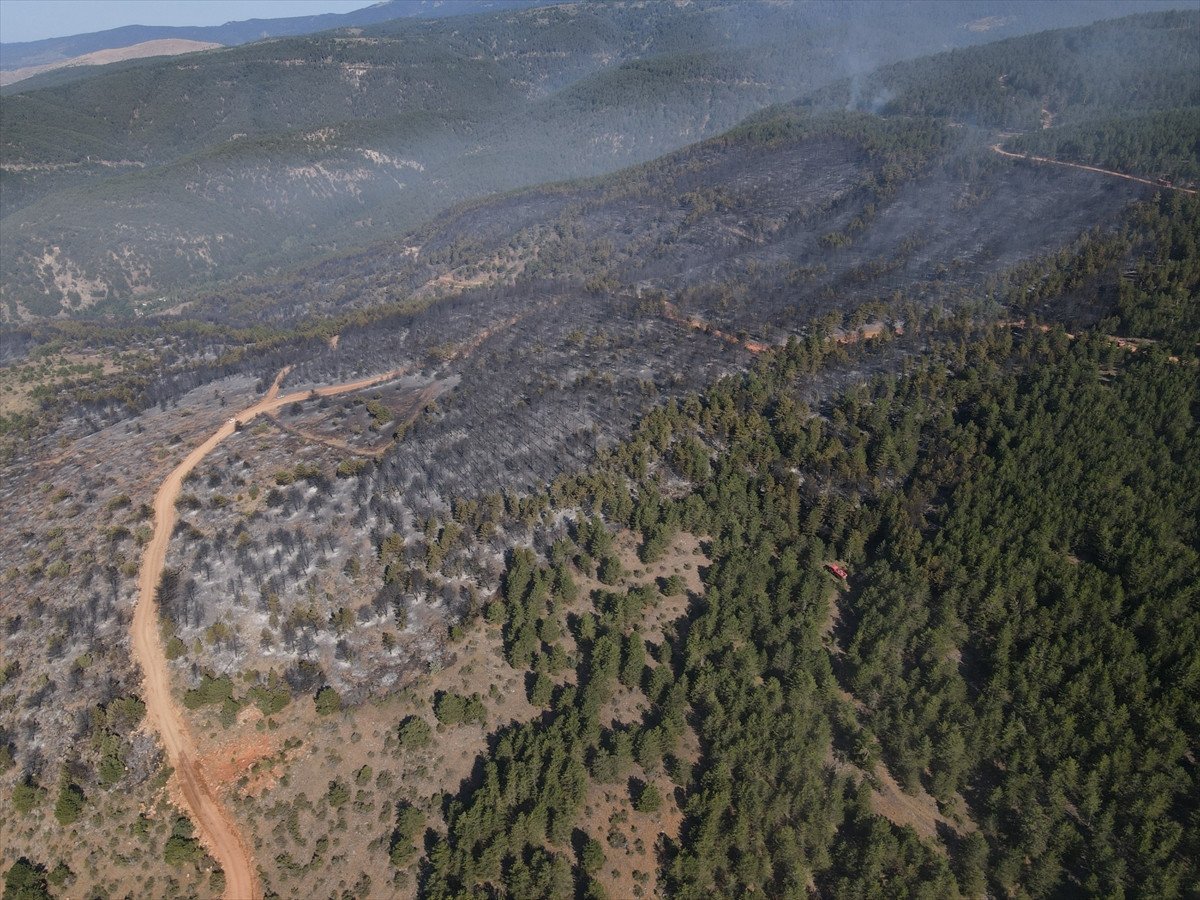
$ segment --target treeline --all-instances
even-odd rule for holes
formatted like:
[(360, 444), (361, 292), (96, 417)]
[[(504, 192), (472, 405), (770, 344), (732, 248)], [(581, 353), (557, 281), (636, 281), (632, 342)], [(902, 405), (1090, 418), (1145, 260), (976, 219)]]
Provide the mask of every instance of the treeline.
[(816, 102), (867, 109), (889, 115), (917, 115), (945, 117), (983, 127), (1033, 131), (1042, 125), (1042, 110), (1047, 110), (1059, 124), (1130, 113), (1135, 110), (1168, 110), (1200, 104), (1200, 88), (1195, 77), (1200, 29), (1200, 15), (1193, 11), (1170, 11), (1104, 21), (1084, 27), (1043, 32), (999, 41), (980, 47), (956, 50), (882, 68), (868, 77), (847, 82), (816, 94)]
[[(335, 368), (345, 372), (360, 338), (392, 336), (386, 351), (376, 348), (372, 357), (352, 360), (368, 367), (401, 357), (416, 359), (435, 345), (437, 329), (462, 327), (461, 314), (471, 309), (483, 328), (482, 310), (508, 304), (516, 312), (563, 289), (564, 282), (589, 293), (616, 293), (632, 265), (644, 265), (647, 256), (662, 257), (687, 226), (700, 226), (717, 213), (727, 217), (755, 214), (755, 195), (692, 185), (698, 170), (714, 181), (716, 168), (760, 150), (779, 155), (817, 141), (841, 141), (866, 158), (854, 190), (806, 215), (846, 213), (850, 220), (827, 240), (847, 244), (865, 230), (890, 197), (951, 145), (952, 133), (935, 121), (884, 119), (858, 113), (813, 114), (795, 108), (775, 108), (728, 134), (651, 163), (587, 182), (540, 189), (495, 200), (486, 216), (450, 215), (412, 238), (425, 245), (419, 263), (401, 255), (395, 242), (313, 266), (300, 273), (210, 293), (197, 299), (183, 319), (164, 317), (128, 322), (78, 320), (31, 325), (32, 341), (71, 349), (101, 346), (143, 350), (148, 355), (138, 366), (40, 397), (36, 416), (4, 421), (3, 432), (25, 439), (53, 426), (65, 416), (80, 411), (102, 425), (159, 403), (170, 402), (194, 388), (218, 378), (246, 372), (267, 380), (284, 365), (314, 355), (306, 374), (326, 376)], [(484, 286), (447, 299), (414, 290), (449, 267), (507, 252), (529, 260), (516, 285)], [(650, 196), (670, 210), (689, 209), (684, 223), (645, 221), (627, 237), (611, 242), (588, 223), (592, 216), (613, 216), (616, 204), (641, 203)], [(478, 236), (500, 232), (511, 223), (514, 227), (506, 246)], [(335, 333), (343, 337), (336, 360), (322, 345)], [(547, 210), (541, 216), (508, 212), (506, 204)]]
[(1131, 224), (1131, 236), (1140, 236), (1138, 264), (1119, 283), (1116, 320), (1104, 323), (1118, 333), (1128, 337), (1157, 340), (1185, 358), (1193, 358), (1200, 344), (1200, 252), (1200, 199), (1174, 193), (1160, 199), (1159, 204), (1138, 206)]
[[(602, 5), (576, 9), (382, 26), (370, 41), (322, 34), (222, 50), (187, 65), (158, 61), (106, 68), (92, 77), (16, 94), (5, 101), (6, 159), (33, 167), (4, 173), (6, 213), (22, 218), (24, 238), (6, 232), (4, 297), (14, 318), (18, 302), (35, 315), (78, 314), (94, 302), (107, 313), (129, 318), (150, 284), (157, 295), (338, 251), (412, 228), (457, 201), (552, 179), (587, 176), (646, 159), (734, 124), (749, 112), (798, 92), (821, 75), (826, 62), (797, 64), (793, 46), (838, 38), (800, 6), (783, 6), (637, 9)], [(62, 249), (57, 264), (77, 276), (70, 289), (42, 257), (51, 245)], [(121, 252), (113, 259), (108, 221), (124, 223)], [(897, 15), (909, 41), (926, 46), (926, 32)], [(533, 129), (542, 137), (532, 149), (527, 137)], [(52, 236), (40, 226), (57, 219)]]
[(1191, 107), (1033, 131), (1015, 139), (1007, 145), (1008, 149), (1061, 160), (1088, 164), (1149, 178), (1164, 178), (1173, 183), (1192, 182), (1200, 178), (1200, 108)]
[[(14, 220), (4, 235), (2, 298), (9, 314), (134, 316), (159, 297), (336, 253), (409, 230), (458, 202), (547, 181), (592, 176), (656, 157), (732, 126), (754, 111), (848, 75), (858, 59), (885, 61), (993, 37), (962, 28), (976, 6), (943, 2), (919, 7), (877, 3), (866, 17), (836, 4), (699, 4), (644, 7), (598, 4), (426, 23), (404, 22), (368, 30), (362, 40), (329, 33), (223, 49), (188, 62), (154, 60), (108, 66), (92, 75), (35, 89), (19, 86), (4, 100), (5, 159), (21, 165), (3, 173), (5, 214)], [(996, 51), (972, 48), (948, 67), (939, 62), (898, 70), (867, 93), (908, 96), (896, 112), (939, 116), (992, 78)], [(1130, 20), (1112, 27), (1123, 47), (1125, 27), (1135, 34), (1121, 63), (1141, 60), (1146, 67), (1133, 105), (1156, 109), (1177, 102), (1193, 69), (1180, 69), (1177, 28), (1150, 51), (1152, 27)], [(1105, 65), (1066, 62), (1069, 102), (1094, 102), (1076, 89), (1100, 78), (1099, 103), (1129, 91)], [(1024, 68), (1039, 78), (1059, 65), (1058, 56), (1090, 59), (1090, 43), (1077, 53), (1070, 32), (1053, 32), (1060, 37), (1035, 45)], [(1023, 7), (1014, 31), (1093, 18), (1095, 6)], [(848, 87), (835, 104), (879, 111), (882, 103)], [(1041, 81), (1018, 89), (1023, 110)], [(118, 249), (113, 252), (112, 221), (123, 222)]]
[[(1130, 353), (1100, 334), (1043, 328), (987, 327), (966, 338), (928, 332), (931, 350), (904, 373), (854, 387), (826, 408), (807, 409), (796, 392), (835, 350), (819, 339), (761, 356), (753, 371), (650, 414), (631, 440), (603, 454), (589, 474), (559, 477), (549, 490), (550, 508), (574, 512), (578, 525), (543, 545), (546, 562), (526, 549), (512, 552), (503, 591), (487, 618), (503, 625), (509, 663), (528, 672), (547, 720), (505, 728), (478, 781), (447, 804), (449, 828), (422, 864), (424, 896), (603, 896), (590, 837), (573, 837), (587, 784), (664, 770), (682, 793), (683, 831), (660, 845), (659, 884), (672, 896), (837, 894), (929, 895), (1120, 893), (1184, 896), (1200, 875), (1190, 748), (1200, 735), (1197, 586), (1200, 480), (1195, 349), (1175, 361), (1156, 348)], [(642, 610), (656, 595), (620, 587), (605, 524), (638, 532), (644, 558), (678, 528), (709, 536), (703, 595), (648, 648), (638, 633)], [(873, 813), (866, 773), (882, 762), (909, 791), (928, 790), (960, 831), (940, 837), (946, 851)], [(1189, 273), (1199, 257), (1179, 236), (1196, 230), (1199, 204), (1172, 197), (1142, 212), (1144, 250), (1189, 261), (1167, 273)], [(562, 679), (561, 615), (574, 593), (574, 571), (615, 584), (566, 622), (580, 652), (574, 682)], [(651, 709), (639, 721), (611, 724), (596, 715), (619, 682), (643, 690)], [(822, 565), (841, 559), (851, 571), (847, 590), (837, 591)], [(688, 765), (678, 747), (687, 727), (699, 738), (700, 760)], [(1184, 313), (1165, 302), (1159, 313), (1165, 335), (1182, 326)], [(832, 654), (823, 641), (832, 596), (840, 606)]]

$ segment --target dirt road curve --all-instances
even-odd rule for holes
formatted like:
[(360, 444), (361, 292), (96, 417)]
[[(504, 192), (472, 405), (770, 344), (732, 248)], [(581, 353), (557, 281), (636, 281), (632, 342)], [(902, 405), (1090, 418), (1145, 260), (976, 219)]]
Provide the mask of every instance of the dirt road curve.
[(1093, 172), (1119, 178), (1151, 186), (1160, 189), (1172, 190), (1191, 195), (1197, 194), (1195, 190), (1177, 186), (1161, 184), (1156, 181), (1115, 171), (1078, 163), (1074, 163), (1043, 157), (1013, 152), (1004, 150), (1000, 143), (992, 145), (991, 149), (996, 153), (1008, 158), (1055, 165)]
[[(153, 535), (144, 552), (139, 579), (139, 597), (132, 625), (133, 651), (144, 672), (143, 696), (149, 724), (157, 731), (202, 840), (226, 873), (226, 900), (253, 900), (262, 896), (251, 851), (226, 809), (206, 782), (197, 758), (194, 742), (181, 713), (171, 698), (169, 674), (160, 634), (155, 593), (165, 562), (169, 541), (176, 522), (176, 503), (186, 476), (239, 425), (310, 395), (309, 390), (279, 396), (280, 385), (289, 368), (281, 371), (263, 399), (230, 418), (202, 444), (193, 450), (165, 479), (154, 498), (155, 525)], [(330, 396), (363, 389), (397, 378), (406, 371), (398, 369), (375, 376), (317, 389), (317, 395)]]

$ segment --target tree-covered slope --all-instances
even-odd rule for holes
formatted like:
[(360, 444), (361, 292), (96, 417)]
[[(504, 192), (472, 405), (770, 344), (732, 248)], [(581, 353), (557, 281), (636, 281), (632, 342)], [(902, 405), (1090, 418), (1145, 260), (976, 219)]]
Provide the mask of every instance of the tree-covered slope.
[[(276, 376), (303, 399), (239, 430), (187, 480), (157, 601), (178, 693), (270, 891), (281, 896), (402, 894), (429, 897), (826, 896), (1187, 896), (1197, 882), (1198, 596), (1200, 200), (1107, 175), (1009, 160), (991, 152), (996, 132), (909, 112), (816, 111), (807, 103), (771, 107), (725, 133), (615, 173), (477, 198), (507, 155), (474, 146), (466, 199), (397, 238), (195, 295), (168, 314), (118, 321), (42, 321), (4, 333), (4, 401), (33, 384), (25, 411), (0, 418), (5, 439), (0, 544), (6, 655), (0, 674), (0, 818), (12, 890), (205, 895), (223, 886), (185, 817), (174, 818), (124, 637), (155, 483)], [(244, 175), (267, 158), (292, 159), (286, 178), (339, 182), (334, 165), (388, 165), (401, 179), (451, 179), (450, 164), (401, 154), (398, 135), (429, 127), (444, 144), (475, 134), (467, 89), (456, 119), (415, 111), (281, 133), (267, 129), (71, 193), (118, 203), (131, 183), (165, 243), (203, 203), (247, 200), (237, 226), (299, 254), (312, 207), (345, 201), (329, 187), (300, 200), (277, 171)], [(589, 147), (609, 111), (662, 117), (662, 134), (691, 127), (683, 98), (735, 94), (747, 66), (784, 66), (787, 43), (751, 42), (737, 51), (689, 52), (686, 30), (662, 36), (655, 55), (591, 68), (613, 36), (551, 18), (566, 56), (514, 62), (512, 44), (477, 71), (543, 73), (519, 114), (488, 125), (516, 146), (534, 122)], [(401, 368), (404, 378), (338, 402), (309, 388)], [(1144, 150), (1170, 114), (1155, 110), (1123, 119)], [(48, 194), (25, 208), (55, 209), (61, 234), (73, 208)], [(440, 97), (447, 85), (407, 83), (393, 71), (377, 77)], [(525, 90), (479, 77), (487, 98)]]
[[(415, 468), (401, 455), (330, 477), (304, 463), (305, 488), (254, 467), (269, 443), (264, 430), (191, 481), (162, 598), (170, 622), (184, 704), (224, 742), (283, 731), (267, 785), (229, 787), (240, 822), (254, 835), (267, 887), (283, 896), (344, 879), (359, 897), (382, 885), (419, 896), (620, 897), (659, 892), (667, 896), (930, 896), (1134, 894), (1185, 898), (1197, 877), (1194, 747), (1199, 729), (1196, 583), (1200, 455), (1193, 311), (1177, 301), (1197, 292), (1200, 202), (1176, 194), (1137, 206), (1127, 224), (1136, 279), (1113, 278), (1109, 319), (1094, 331), (1029, 320), (982, 323), (977, 311), (909, 310), (902, 331), (846, 343), (826, 323), (701, 391), (656, 402), (630, 436), (533, 490), (459, 494), (416, 517), (397, 514), (383, 471)], [(89, 619), (62, 611), (48, 590), (90, 562), (81, 552), (69, 564), (22, 558), (9, 586), (37, 567), (43, 598), (6, 624), (18, 661), (5, 667), (4, 786), (13, 793), (11, 855), (88, 887), (97, 878), (65, 844), (74, 821), (139, 822), (123, 795), (162, 797), (139, 743), (141, 706), (99, 660), (122, 653), (100, 640), (80, 662)], [(459, 612), (446, 636), (445, 677), (424, 670), (399, 692), (363, 674), (382, 636), (388, 662), (397, 631), (428, 627), (435, 596), (457, 598)], [(370, 544), (346, 559), (345, 581), (374, 599), (288, 586), (293, 555), (330, 554), (318, 572), (341, 571), (341, 556), (300, 527), (352, 517)], [(204, 855), (180, 823), (140, 835), (123, 859), (195, 884)], [(256, 622), (236, 652), (206, 590), (222, 590), (233, 559), (260, 562), (241, 599), (220, 599)], [(1080, 253), (1042, 261), (1035, 280), (1053, 295), (1078, 291)], [(565, 344), (614, 351), (604, 375), (630, 365), (625, 343), (595, 324)], [(264, 483), (273, 485), (255, 517), (203, 498)], [(61, 770), (42, 750), (57, 728), (88, 729)], [(491, 343), (482, 362), (499, 382), (515, 357)], [(36, 702), (63, 702), (69, 689), (74, 714), (34, 720)], [(115, 530), (137, 510), (126, 496), (106, 505)], [(1148, 321), (1164, 346), (1119, 344)], [(561, 388), (539, 377), (513, 410)], [(36, 524), (63, 538), (82, 511)], [(271, 676), (251, 665), (253, 646), (269, 647)], [(36, 641), (49, 632), (55, 649), (46, 670)], [(433, 422), (422, 422), (398, 447), (424, 439)], [(89, 614), (113, 622), (115, 603)], [(541, 333), (539, 356), (558, 346)], [(256, 732), (253, 706), (270, 720)], [(73, 553), (64, 539), (46, 553)]]
[[(746, 895), (929, 896), (1146, 892), (1157, 897), (1185, 897), (1198, 876), (1192, 748), (1197, 738), (1197, 472), (1195, 349), (1176, 361), (1156, 348), (1132, 353), (1100, 333), (1005, 325), (951, 337), (932, 321), (921, 325), (931, 348), (903, 373), (858, 386), (833, 402), (809, 409), (801, 387), (842, 352), (796, 341), (698, 398), (661, 409), (586, 475), (554, 482), (534, 545), (547, 548), (544, 564), (526, 550), (512, 551), (502, 594), (487, 610), (488, 622), (502, 623), (507, 660), (547, 681), (544, 718), (503, 728), (481, 770), (443, 809), (448, 826), (422, 865), (422, 896), (502, 893), (605, 896), (609, 876), (590, 844), (621, 857), (624, 818), (595, 821), (585, 803), (589, 782), (628, 783), (635, 811), (645, 783), (672, 785), (685, 820), (677, 836), (658, 835), (656, 881), (667, 896)], [(633, 530), (647, 563), (682, 529), (708, 538), (704, 588), (645, 651), (646, 606), (666, 602), (652, 592), (597, 589), (579, 610), (574, 581), (607, 571), (614, 552), (608, 528)], [(1157, 296), (1167, 332), (1188, 328), (1169, 297), (1195, 289), (1197, 202), (1169, 199), (1142, 214), (1148, 266), (1170, 257), (1179, 262)], [(924, 835), (886, 820), (897, 812), (877, 795), (887, 771), (913, 796), (931, 792), (945, 816), (942, 831)], [(551, 674), (564, 610), (580, 665), (566, 681)], [(611, 718), (619, 681), (649, 704), (633, 721)], [(842, 586), (824, 568), (839, 559), (852, 573)]]
[(821, 98), (828, 102), (847, 102), (891, 114), (939, 116), (983, 127), (1030, 131), (1051, 123), (1075, 123), (1137, 111), (1172, 110), (1200, 103), (1200, 86), (1195, 75), (1200, 69), (1200, 12), (1183, 10), (1132, 17), (1004, 40), (977, 48), (956, 50), (880, 69), (864, 80), (839, 85)]
[(270, 41), (178, 60), (116, 65), (85, 79), (6, 95), (1, 106), (4, 295), (7, 317), (79, 311), (106, 299), (106, 311), (129, 313), (134, 303), (187, 291), (196, 285), (345, 249), (412, 227), (459, 200), (548, 180), (591, 175), (649, 158), (730, 127), (749, 112), (882, 62), (950, 45), (979, 42), (997, 33), (975, 27), (981, 13), (995, 11), (1000, 31), (1103, 14), (1095, 5), (960, 4), (848, 6), (841, 4), (612, 4), (574, 5), (434, 21), (399, 20), (360, 30)]
[[(592, 776), (609, 780), (610, 748), (625, 734), (636, 755), (615, 765), (641, 779), (662, 765), (683, 793), (684, 831), (663, 845), (660, 878), (670, 896), (803, 894), (807, 883), (836, 896), (1026, 892), (1033, 896), (1144, 890), (1156, 896), (1184, 896), (1197, 877), (1193, 766), (1187, 756), (1197, 737), (1197, 472), (1195, 351), (1177, 363), (1158, 350), (1131, 354), (1100, 335), (1002, 328), (938, 348), (903, 376), (861, 386), (827, 407), (807, 410), (795, 391), (822, 356), (796, 343), (694, 402), (652, 415), (636, 438), (592, 475), (555, 487), (559, 504), (602, 513), (611, 525), (639, 530), (645, 549), (682, 527), (712, 536), (705, 590), (652, 650), (656, 663), (637, 680), (653, 705), (642, 721), (609, 727), (590, 718), (605, 696), (610, 646), (640, 640), (637, 622), (613, 613), (602, 595), (575, 631), (586, 652), (577, 685), (557, 691), (549, 731), (510, 728), (483, 787), (466, 786), (447, 814), (451, 831), (431, 851), (427, 896), (450, 896), (480, 882), (514, 887), (531, 850), (556, 859), (582, 790), (553, 778), (545, 765), (589, 763)], [(957, 824), (933, 842), (887, 824), (843, 771), (820, 761), (831, 745), (868, 770), (886, 765), (909, 791), (929, 790)], [(1196, 203), (1167, 201), (1147, 219), (1162, 239), (1150, 258), (1184, 256), (1166, 292), (1194, 290)], [(515, 631), (530, 611), (522, 559), (514, 557), (504, 603)], [(699, 735), (701, 760), (689, 766), (675, 754), (688, 723)], [(822, 562), (845, 559), (852, 572), (847, 591), (834, 590)], [(833, 645), (822, 640), (831, 595), (838, 607)], [(577, 559), (595, 548), (581, 525)], [(525, 803), (549, 819), (525, 818)]]
[(1056, 126), (1027, 133), (1007, 144), (1008, 149), (1048, 157), (1098, 166), (1150, 178), (1165, 178), (1172, 184), (1186, 186), (1200, 180), (1200, 107), (1188, 107), (1104, 119), (1073, 125)]

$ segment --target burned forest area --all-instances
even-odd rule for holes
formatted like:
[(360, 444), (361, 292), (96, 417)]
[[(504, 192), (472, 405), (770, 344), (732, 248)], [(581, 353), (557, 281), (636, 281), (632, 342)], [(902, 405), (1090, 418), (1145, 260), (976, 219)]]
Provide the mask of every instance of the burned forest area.
[[(449, 898), (1190, 896), (1200, 879), (1200, 703), (1200, 195), (1200, 14), (1168, 3), (953, 3), (758, 4), (739, 22), (731, 4), (521, 3), (377, 15), (360, 27), (30, 77), (0, 94), (4, 275), (0, 332), (0, 865), (4, 897)], [(215, 187), (214, 177), (279, 192), (277, 205)], [(38, 244), (68, 204), (80, 208), (59, 244)], [(229, 216), (179, 224), (224, 192)], [(185, 94), (201, 105), (189, 123), (166, 111)], [(80, 116), (90, 103), (104, 115), (61, 129), (51, 115)], [(120, 167), (96, 164), (100, 147), (126, 154)], [(97, 222), (114, 215), (111, 254)]]

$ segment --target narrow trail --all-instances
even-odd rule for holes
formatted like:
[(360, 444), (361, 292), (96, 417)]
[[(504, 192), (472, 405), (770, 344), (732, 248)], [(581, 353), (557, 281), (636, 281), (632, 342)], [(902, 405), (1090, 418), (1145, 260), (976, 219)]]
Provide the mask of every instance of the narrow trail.
[(752, 340), (742, 340), (735, 336), (717, 329), (701, 319), (682, 315), (673, 303), (664, 300), (662, 304), (664, 317), (670, 321), (694, 330), (701, 331), (726, 343), (742, 347), (748, 351), (757, 354), (769, 349), (770, 345)]
[(1005, 150), (999, 142), (991, 146), (992, 151), (1006, 158), (1055, 165), (1097, 173), (1143, 184), (1159, 189), (1171, 190), (1194, 196), (1198, 192), (1193, 189), (1164, 184), (1157, 181), (1128, 174), (1079, 163), (1075, 163), (1027, 154), (1019, 153)]
[[(360, 457), (379, 459), (396, 444), (395, 440), (388, 440), (378, 446), (370, 447), (355, 446), (340, 438), (323, 435), (312, 430), (284, 422), (275, 412), (268, 412), (265, 416), (279, 429), (301, 440), (319, 444)], [(443, 389), (436, 383), (423, 388), (418, 394), (407, 413), (397, 418), (396, 422), (398, 426), (410, 426), (426, 408), (441, 395)]]
[[(700, 318), (681, 314), (673, 302), (663, 300), (662, 305), (662, 314), (668, 321), (703, 333), (729, 344), (741, 347), (751, 353), (756, 354), (781, 346), (750, 339), (742, 339), (714, 327)], [(871, 322), (850, 331), (837, 330), (828, 335), (826, 339), (831, 342), (844, 345), (877, 339), (884, 333), (886, 326), (881, 322)], [(903, 328), (897, 325), (893, 327), (893, 333), (899, 335), (903, 333)]]
[[(205, 779), (192, 735), (170, 692), (170, 678), (160, 632), (156, 593), (176, 519), (176, 504), (185, 478), (207, 455), (240, 426), (289, 404), (313, 395), (313, 390), (280, 395), (280, 386), (291, 366), (281, 369), (264, 398), (231, 417), (202, 444), (194, 449), (164, 480), (154, 498), (154, 532), (143, 554), (139, 580), (139, 595), (131, 631), (134, 656), (144, 672), (143, 696), (148, 723), (159, 735), (201, 839), (223, 869), (226, 878), (225, 899), (230, 900), (255, 900), (262, 896), (252, 852), (229, 813)], [(392, 380), (405, 373), (405, 369), (395, 369), (379, 375), (316, 389), (317, 396), (330, 396), (356, 391)]]
[[(1136, 353), (1143, 349), (1155, 346), (1159, 343), (1155, 338), (1125, 337), (1115, 335), (1103, 334), (1099, 336), (1117, 347), (1132, 353)], [(1028, 327), (1025, 318), (1009, 320), (1001, 320), (995, 323), (999, 326), (1021, 329)], [(1041, 333), (1047, 333), (1053, 330), (1054, 324), (1039, 323), (1035, 326)], [(1174, 364), (1180, 364), (1181, 358), (1176, 355), (1168, 355), (1167, 360)], [(1073, 332), (1063, 331), (1065, 337), (1072, 341), (1076, 340), (1079, 336)]]
[(322, 435), (310, 430), (286, 423), (276, 413), (267, 413), (266, 418), (280, 430), (300, 440), (321, 445), (359, 457), (379, 459), (389, 449), (393, 446), (394, 442), (390, 440), (378, 446), (372, 447), (362, 447), (353, 445), (343, 439)]

